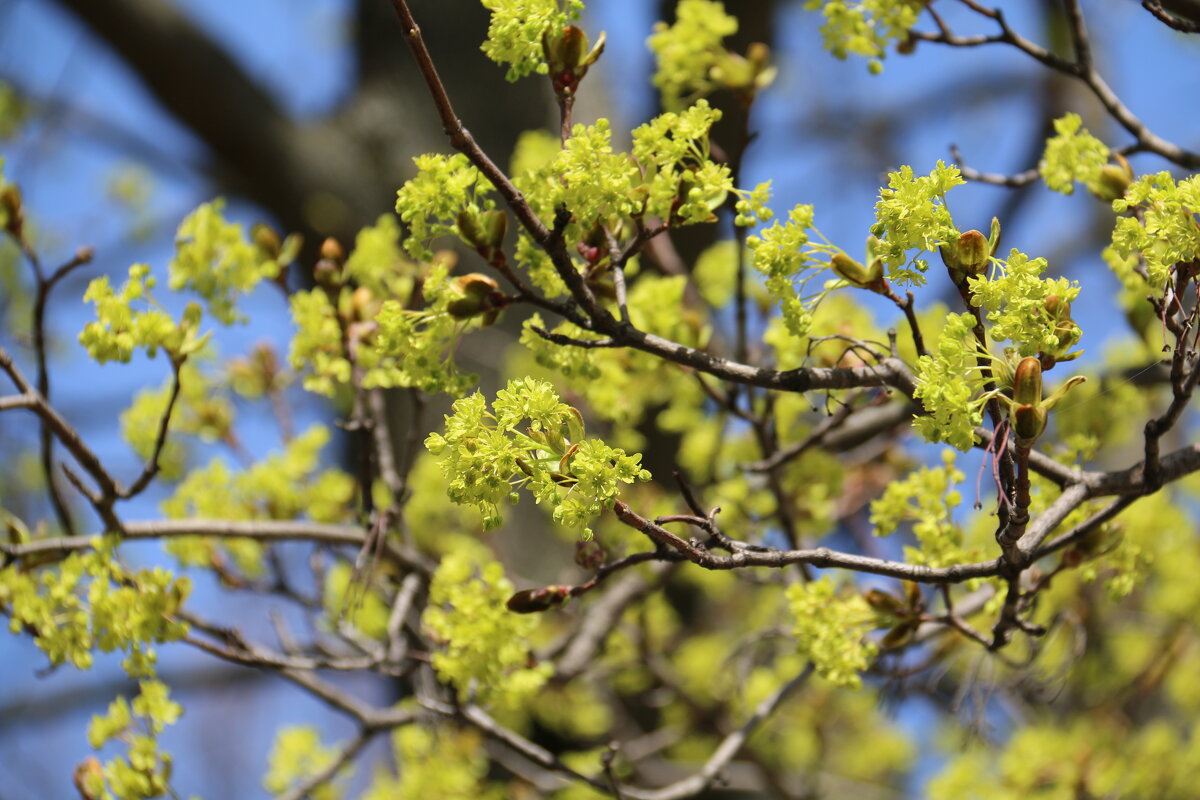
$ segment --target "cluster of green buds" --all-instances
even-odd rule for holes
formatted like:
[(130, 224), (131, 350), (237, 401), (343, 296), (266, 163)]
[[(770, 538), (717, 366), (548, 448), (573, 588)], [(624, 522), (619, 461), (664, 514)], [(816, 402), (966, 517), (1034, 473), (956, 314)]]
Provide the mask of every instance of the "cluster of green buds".
[(588, 35), (581, 29), (571, 24), (556, 32), (547, 29), (542, 36), (542, 47), (556, 97), (560, 100), (574, 97), (581, 81), (603, 52), (606, 40), (606, 34), (602, 32), (595, 43), (589, 47)]
[(774, 80), (778, 72), (777, 68), (769, 63), (770, 49), (766, 44), (759, 42), (749, 44), (745, 57), (729, 50), (720, 56), (709, 71), (709, 78), (719, 85), (732, 91), (745, 105), (749, 105), (755, 97), (757, 92), (768, 87)]
[(505, 211), (497, 209), (479, 212), (466, 207), (456, 216), (457, 228), (461, 239), (471, 247), (493, 267), (500, 267), (504, 261), (503, 243), (508, 227), (508, 217)]
[(452, 290), (459, 296), (447, 303), (446, 309), (452, 318), (461, 320), (479, 317), (482, 326), (487, 327), (494, 323), (503, 309), (508, 305), (509, 299), (499, 288), (498, 283), (489, 276), (478, 273), (471, 273), (455, 278), (451, 283)]
[(1082, 376), (1073, 376), (1048, 397), (1043, 397), (1043, 365), (1039, 357), (1029, 356), (1020, 360), (1007, 381), (1011, 388), (1011, 397), (1001, 394), (996, 395), (1008, 409), (1010, 422), (1018, 449), (1029, 450), (1046, 427), (1049, 411), (1055, 407), (1072, 387), (1087, 380)]
[(1071, 317), (1071, 307), (1069, 302), (1056, 295), (1048, 295), (1043, 302), (1043, 306), (1053, 325), (1053, 329), (1059, 344), (1051, 351), (1045, 351), (1039, 354), (1042, 367), (1049, 370), (1056, 362), (1075, 360), (1083, 351), (1069, 352), (1072, 347), (1077, 344), (1082, 336), (1082, 331), (1078, 325)]
[(1127, 190), (1134, 180), (1135, 176), (1132, 167), (1124, 156), (1118, 153), (1113, 153), (1114, 164), (1107, 164), (1100, 170), (1096, 185), (1092, 190), (1097, 197), (1108, 202), (1123, 198)]
[(979, 231), (973, 229), (961, 234), (957, 240), (940, 246), (938, 251), (956, 286), (966, 287), (968, 278), (981, 275), (985, 272), (999, 245), (1001, 232), (999, 220), (994, 217), (991, 224), (990, 235), (986, 237)]

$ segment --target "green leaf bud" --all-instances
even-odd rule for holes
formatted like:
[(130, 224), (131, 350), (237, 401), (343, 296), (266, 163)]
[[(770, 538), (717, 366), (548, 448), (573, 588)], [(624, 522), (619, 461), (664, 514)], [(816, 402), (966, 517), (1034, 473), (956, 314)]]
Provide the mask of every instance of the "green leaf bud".
[(569, 435), (572, 442), (577, 443), (583, 441), (585, 437), (585, 427), (583, 418), (581, 412), (576, 408), (572, 406), (567, 406), (567, 423)]
[(497, 209), (484, 213), (484, 240), (487, 246), (498, 249), (502, 244), (508, 227), (508, 218), (506, 212)]
[(831, 257), (830, 267), (837, 275), (850, 283), (864, 289), (871, 281), (871, 275), (863, 265), (843, 253), (836, 253)]
[(1124, 197), (1127, 190), (1134, 180), (1134, 174), (1131, 166), (1125, 158), (1119, 154), (1113, 154), (1117, 164), (1106, 164), (1099, 172), (1094, 194), (1101, 199), (1110, 202)]
[(989, 254), (994, 256), (998, 249), (1001, 237), (1001, 225), (998, 217), (993, 217), (991, 223), (988, 241), (989, 247)]
[(892, 628), (880, 641), (880, 646), (884, 649), (891, 649), (902, 646), (908, 642), (917, 629), (920, 623), (919, 619), (908, 619)]
[(483, 248), (485, 236), (477, 215), (474, 211), (468, 208), (464, 208), (457, 213), (456, 222), (460, 236), (469, 245), (476, 248)]

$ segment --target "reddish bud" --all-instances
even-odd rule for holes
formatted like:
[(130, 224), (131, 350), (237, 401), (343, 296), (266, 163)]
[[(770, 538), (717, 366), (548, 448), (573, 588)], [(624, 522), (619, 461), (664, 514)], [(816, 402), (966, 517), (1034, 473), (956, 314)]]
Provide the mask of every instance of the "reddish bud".
[(510, 611), (524, 614), (542, 612), (562, 605), (570, 598), (570, 587), (558, 585), (552, 585), (543, 588), (522, 590), (511, 596), (506, 604)]
[(338, 241), (332, 237), (328, 237), (322, 242), (319, 253), (322, 259), (328, 259), (340, 264), (344, 261), (345, 255), (344, 250)]
[(19, 187), (14, 184), (9, 184), (0, 188), (0, 208), (4, 209), (6, 220), (6, 229), (14, 238), (21, 239), (23, 231), (23, 203)]
[(1022, 359), (1015, 370), (1013, 380), (1013, 401), (1018, 405), (1034, 405), (1040, 403), (1042, 399), (1042, 367), (1038, 358), (1031, 356)]

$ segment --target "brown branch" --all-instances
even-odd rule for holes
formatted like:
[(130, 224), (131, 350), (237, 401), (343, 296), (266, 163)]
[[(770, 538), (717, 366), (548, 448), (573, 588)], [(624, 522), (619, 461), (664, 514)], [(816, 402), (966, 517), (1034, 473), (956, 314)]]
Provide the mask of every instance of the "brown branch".
[(166, 444), (169, 427), (174, 410), (181, 391), (180, 371), (182, 363), (172, 360), (172, 383), (167, 405), (161, 417), (151, 455), (145, 464), (142, 472), (129, 488), (119, 493), (121, 499), (131, 498), (141, 493), (145, 489), (158, 473), (160, 469), (159, 461)]
[[(169, 538), (181, 536), (207, 536), (221, 538), (247, 538), (266, 543), (293, 541), (307, 541), (325, 544), (361, 547), (367, 536), (360, 526), (317, 523), (300, 520), (277, 520), (241, 521), (191, 519), (125, 522), (122, 538), (126, 540)], [(59, 554), (91, 549), (91, 537), (63, 537), (39, 540), (18, 545), (0, 542), (0, 552), (12, 559)], [(408, 551), (389, 541), (383, 551), (385, 556), (404, 569), (427, 575), (434, 566), (421, 555)]]
[[(48, 358), (45, 315), (50, 294), (57, 283), (78, 267), (88, 263), (92, 260), (93, 252), (91, 248), (79, 248), (71, 259), (60, 267), (48, 278), (44, 276), (35, 252), (22, 237), (21, 246), (33, 268), (36, 281), (36, 291), (33, 312), (32, 329), (37, 372), (36, 383), (39, 394), (48, 401), (50, 397), (50, 375), (47, 362)], [(68, 507), (61, 493), (58, 480), (53, 467), (53, 438), (50, 425), (43, 417), (39, 425), (40, 459), (44, 478), (54, 511), (64, 532), (74, 534), (74, 524)]]
[[(997, 43), (1007, 44), (1023, 52), (1049, 68), (1079, 80), (1096, 96), (1109, 114), (1136, 139), (1139, 149), (1152, 152), (1180, 166), (1194, 168), (1200, 165), (1200, 154), (1185, 149), (1156, 135), (1134, 114), (1127, 108), (1091, 63), (1089, 49), (1085, 47), (1082, 54), (1086, 59), (1071, 61), (1061, 58), (1017, 33), (1008, 24), (1000, 8), (987, 9), (972, 2), (971, 7), (978, 13), (995, 21), (1002, 31), (998, 35), (965, 37), (954, 35), (946, 27), (936, 32), (913, 32), (913, 39), (944, 44), (957, 47), (971, 47)], [(1082, 32), (1082, 42), (1087, 43), (1081, 16), (1072, 35), (1078, 37)], [(1077, 41), (1076, 57), (1081, 56)]]
[(668, 530), (637, 514), (622, 501), (616, 500), (614, 511), (622, 522), (644, 533), (655, 542), (679, 551), (690, 561), (706, 569), (723, 570), (751, 567), (781, 568), (795, 564), (805, 564), (817, 567), (835, 567), (925, 583), (957, 583), (976, 578), (999, 575), (1002, 565), (1000, 560), (948, 566), (939, 568), (891, 561), (835, 551), (824, 548), (785, 550), (761, 549), (740, 549), (729, 555), (716, 554), (699, 545), (684, 540)]

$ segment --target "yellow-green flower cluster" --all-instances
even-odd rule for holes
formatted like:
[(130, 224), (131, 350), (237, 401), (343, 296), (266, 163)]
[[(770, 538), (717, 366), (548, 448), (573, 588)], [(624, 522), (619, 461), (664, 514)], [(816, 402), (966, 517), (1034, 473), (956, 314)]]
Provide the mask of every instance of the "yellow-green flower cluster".
[(379, 216), (375, 225), (362, 228), (356, 236), (354, 249), (346, 259), (343, 270), (345, 275), (355, 286), (368, 288), (376, 297), (387, 297), (405, 300), (411, 295), (415, 279), (420, 269), (417, 264), (405, 257), (400, 246), (402, 234), (396, 216), (389, 213)]
[(766, 205), (770, 198), (771, 188), (771, 181), (766, 181), (758, 184), (752, 191), (736, 190), (739, 198), (735, 205), (736, 216), (734, 222), (738, 227), (751, 227), (760, 223), (770, 221), (775, 213)]
[(430, 602), (423, 617), (424, 627), (444, 647), (433, 655), (433, 666), (440, 678), (454, 686), (464, 701), (473, 695), (481, 702), (507, 708), (517, 707), (532, 697), (551, 675), (553, 668), (548, 662), (530, 668), (531, 651), (528, 638), (538, 623), (538, 617), (515, 614), (505, 606), (514, 589), (504, 575), (502, 566), (494, 561), (479, 563), (466, 551), (457, 551), (446, 556), (438, 566), (430, 585)]
[(729, 191), (733, 189), (732, 174), (728, 166), (711, 161), (709, 154), (709, 134), (712, 127), (721, 117), (721, 112), (702, 99), (682, 113), (667, 112), (633, 131), (633, 156), (641, 168), (643, 187), (638, 190), (645, 193), (644, 212), (665, 219), (690, 224), (716, 220), (713, 212), (723, 203)]
[[(641, 440), (631, 429), (641, 421), (649, 409), (668, 405), (657, 422), (672, 430), (688, 430), (692, 425), (672, 419), (672, 410), (693, 409), (692, 387), (683, 388), (673, 381), (672, 367), (648, 354), (624, 348), (587, 348), (553, 345), (531, 330), (532, 325), (541, 323), (537, 316), (526, 323), (521, 341), (533, 354), (538, 363), (577, 380), (574, 389), (584, 398), (590, 411), (600, 418), (618, 423), (623, 446), (638, 448)], [(684, 276), (666, 276), (639, 275), (629, 291), (627, 306), (632, 324), (639, 329), (688, 346), (703, 346), (709, 330), (699, 315), (685, 305), (684, 296), (687, 281)], [(566, 322), (555, 328), (554, 332), (582, 340), (595, 339), (597, 335)]]
[(94, 551), (73, 553), (57, 565), (33, 573), (14, 563), (0, 570), (0, 611), (9, 616), (12, 632), (29, 632), (54, 666), (68, 661), (81, 670), (91, 667), (94, 651), (109, 652), (121, 650), (129, 654), (122, 664), (132, 677), (151, 676), (156, 657), (152, 644), (180, 639), (188, 628), (173, 617), (191, 590), (187, 578), (175, 579), (172, 574), (160, 568), (131, 571), (123, 568), (114, 554), (114, 540), (96, 540)]
[(501, 788), (487, 781), (489, 762), (478, 734), (470, 730), (458, 730), (448, 727), (429, 728), (413, 725), (397, 729), (392, 736), (393, 751), (398, 775), (383, 771), (378, 772), (361, 800), (502, 800), (506, 796)]
[(875, 536), (889, 536), (905, 523), (911, 523), (918, 547), (905, 547), (905, 560), (912, 563), (938, 567), (960, 562), (962, 558), (963, 532), (953, 520), (952, 509), (961, 504), (961, 495), (955, 487), (964, 479), (963, 473), (956, 468), (954, 450), (945, 450), (942, 455), (943, 465), (939, 467), (922, 467), (901, 480), (893, 481), (887, 485), (882, 496), (871, 504), (870, 522), (875, 526)]
[[(217, 458), (205, 466), (192, 470), (160, 508), (170, 518), (194, 517), (212, 519), (248, 520), (308, 518), (320, 522), (336, 522), (347, 518), (355, 495), (356, 483), (350, 475), (336, 468), (318, 470), (321, 452), (330, 439), (329, 429), (321, 425), (314, 425), (290, 441), (282, 453), (273, 453), (242, 471), (231, 471), (224, 460)], [(254, 575), (262, 572), (262, 547), (257, 541), (246, 539), (216, 539), (205, 537), (177, 537), (169, 541), (168, 550), (185, 565), (212, 566), (218, 547), (230, 554), (243, 572)]]
[(1156, 290), (1165, 286), (1176, 265), (1200, 258), (1200, 218), (1196, 215), (1200, 207), (1200, 174), (1176, 181), (1165, 171), (1156, 175), (1146, 176), (1129, 186), (1124, 197), (1113, 202), (1114, 211), (1123, 212), (1136, 208), (1142, 209), (1142, 223), (1132, 217), (1121, 217), (1116, 222), (1112, 237), (1113, 249), (1118, 256), (1127, 258), (1140, 253), (1144, 258), (1151, 285)]
[(831, 579), (827, 576), (818, 580), (790, 585), (787, 590), (787, 598), (794, 621), (793, 632), (799, 653), (810, 661), (818, 674), (836, 685), (856, 689), (861, 687), (860, 673), (868, 668), (878, 647), (865, 636), (874, 626), (875, 615), (862, 597), (856, 594), (840, 597)]
[(156, 680), (144, 680), (139, 683), (140, 693), (130, 703), (121, 695), (110, 704), (106, 715), (93, 717), (88, 728), (89, 745), (98, 750), (115, 738), (128, 746), (128, 757), (118, 756), (102, 766), (94, 759), (85, 762), (75, 773), (87, 797), (127, 800), (146, 800), (173, 795), (169, 785), (172, 769), (172, 757), (158, 749), (158, 737), (167, 725), (173, 725), (183, 712), (182, 706), (170, 699), (166, 685)]
[[(84, 295), (84, 301), (96, 305), (97, 320), (86, 324), (78, 339), (91, 357), (101, 363), (114, 360), (128, 363), (136, 349), (144, 348), (150, 357), (154, 357), (160, 347), (174, 360), (180, 360), (202, 348), (209, 335), (199, 336), (199, 327), (202, 311), (196, 303), (188, 303), (178, 323), (163, 310), (155, 306), (148, 292), (156, 285), (148, 265), (136, 264), (129, 268), (128, 278), (119, 291), (115, 291), (106, 275), (91, 281)], [(150, 306), (143, 310), (135, 308), (135, 304)]]
[(464, 332), (480, 322), (473, 318), (459, 319), (449, 313), (448, 306), (460, 297), (447, 277), (445, 264), (438, 264), (433, 267), (423, 284), (422, 289), (426, 307), (420, 311), (408, 310), (400, 300), (386, 301), (375, 319), (378, 328), (377, 333), (359, 351), (359, 364), (364, 369), (363, 386), (368, 387), (416, 387), (428, 393), (444, 393), (460, 396), (479, 379), (475, 374), (460, 372), (454, 359), (454, 345)]
[(849, 0), (805, 0), (805, 10), (822, 10), (824, 20), (821, 30), (826, 48), (840, 60), (851, 54), (869, 57), (869, 68), (872, 73), (880, 73), (889, 42), (903, 40), (914, 26), (926, 0), (863, 0), (856, 2)]
[(264, 519), (292, 519), (303, 516), (322, 522), (334, 522), (344, 518), (354, 490), (354, 480), (336, 467), (318, 471), (321, 453), (330, 440), (329, 428), (317, 423), (288, 442), (283, 453), (273, 453), (245, 470), (231, 474), (222, 459), (215, 459), (206, 467), (192, 471), (162, 507), (163, 513), (172, 518), (192, 517), (239, 520)]
[[(278, 732), (268, 758), (268, 769), (263, 779), (263, 787), (274, 796), (281, 795), (298, 784), (311, 778), (329, 766), (337, 756), (337, 748), (321, 743), (319, 731), (312, 725), (282, 727)], [(345, 792), (336, 780), (323, 782), (305, 796), (314, 800), (339, 800)], [(339, 774), (343, 778), (354, 768), (352, 760)]]
[(488, 36), (481, 49), (490, 59), (499, 64), (509, 64), (506, 80), (513, 81), (534, 72), (545, 74), (548, 70), (542, 45), (543, 35), (560, 31), (571, 21), (577, 19), (584, 6), (582, 0), (480, 0), (491, 13)]
[(1100, 179), (1101, 173), (1111, 154), (1108, 147), (1082, 127), (1082, 121), (1078, 114), (1069, 113), (1053, 122), (1056, 135), (1047, 140), (1043, 157), (1039, 164), (1039, 171), (1049, 189), (1069, 195), (1073, 194), (1075, 182), (1082, 182), (1091, 192), (1101, 193)]
[(1076, 325), (1065, 326), (1045, 309), (1047, 297), (1057, 296), (1060, 302), (1073, 302), (1080, 290), (1079, 285), (1065, 278), (1045, 279), (1040, 277), (1048, 266), (1045, 258), (1033, 259), (1013, 248), (1006, 262), (999, 262), (999, 275), (993, 279), (983, 275), (968, 278), (972, 305), (986, 309), (990, 335), (997, 341), (1012, 341), (1021, 356), (1035, 355), (1040, 352), (1061, 354), (1077, 342), (1081, 333)]
[(495, 202), (488, 195), (491, 191), (491, 186), (479, 171), (472, 165), (464, 154), (458, 153), (453, 155), (428, 154), (415, 157), (414, 162), (418, 171), (416, 176), (405, 183), (397, 192), (396, 211), (409, 230), (402, 245), (408, 254), (418, 260), (430, 260), (434, 255), (427, 245), (436, 237), (457, 232), (457, 217), (464, 211), (473, 215), (494, 208)]
[(176, 254), (169, 266), (169, 287), (174, 290), (188, 288), (198, 293), (207, 301), (210, 312), (216, 319), (227, 325), (240, 320), (235, 305), (237, 295), (250, 293), (262, 279), (275, 279), (298, 254), (301, 243), (299, 237), (288, 236), (276, 250), (247, 240), (241, 224), (228, 222), (222, 215), (225, 201), (218, 199), (201, 205), (183, 220), (176, 233)]
[(972, 314), (949, 314), (935, 351), (919, 358), (917, 368), (917, 386), (914, 396), (921, 401), (927, 415), (915, 417), (914, 426), (928, 442), (945, 442), (964, 452), (971, 449), (975, 443), (974, 427), (981, 423), (983, 402), (976, 397), (984, 385), (977, 363), (979, 349), (973, 330), (976, 322)]
[(788, 221), (782, 224), (778, 222), (747, 239), (753, 267), (766, 277), (766, 289), (781, 307), (784, 322), (789, 332), (798, 337), (806, 336), (813, 316), (798, 292), (808, 278), (800, 279), (802, 272), (815, 264), (808, 249), (809, 233), (813, 226), (813, 207), (809, 205), (798, 205), (790, 212)]
[(615, 502), (620, 484), (649, 480), (650, 474), (640, 467), (641, 454), (629, 455), (596, 439), (586, 439), (580, 413), (562, 402), (549, 383), (528, 378), (508, 382), (507, 388), (498, 392), (490, 413), (480, 392), (454, 402), (452, 415), (446, 416), (446, 432), (430, 434), (425, 443), (429, 451), (438, 457), (444, 474), (449, 480), (448, 495), (454, 502), (479, 508), (485, 531), (501, 525), (500, 504), (517, 500), (516, 488), (523, 486), (540, 502), (552, 507), (555, 521), (567, 527), (582, 528), (585, 537), (592, 535), (588, 523)]
[(889, 174), (888, 186), (880, 190), (880, 198), (875, 207), (876, 221), (872, 232), (881, 239), (875, 253), (885, 259), (890, 280), (922, 286), (928, 265), (921, 257), (909, 262), (908, 251), (916, 249), (933, 253), (940, 245), (957, 239), (958, 235), (945, 200), (946, 193), (954, 187), (965, 183), (956, 165), (946, 166), (940, 159), (933, 171), (927, 176), (916, 177), (911, 166), (902, 166), (900, 170)]
[(631, 214), (637, 207), (631, 193), (636, 167), (625, 154), (614, 152), (611, 143), (611, 132), (609, 120), (601, 118), (592, 126), (576, 124), (564, 147), (548, 167), (549, 172), (558, 177), (558, 181), (548, 184), (552, 191), (540, 198), (542, 205), (552, 209), (564, 204), (585, 229), (598, 219)]
[(681, 0), (676, 7), (676, 22), (670, 25), (663, 22), (655, 23), (654, 32), (646, 42), (655, 55), (657, 68), (652, 83), (661, 91), (663, 107), (670, 111), (678, 110), (687, 104), (688, 99), (706, 94), (716, 88), (711, 76), (711, 70), (726, 52), (723, 42), (725, 37), (733, 35), (738, 29), (738, 20), (725, 12), (724, 3), (709, 0)]
[(1048, 720), (1035, 720), (1017, 729), (1004, 746), (971, 747), (957, 756), (929, 783), (926, 795), (931, 800), (1018, 800), (1031, 797), (1047, 798), (1108, 797), (1126, 800), (1186, 800), (1194, 795), (1194, 775), (1200, 767), (1200, 728), (1193, 721), (1182, 725), (1160, 717), (1147, 724), (1124, 726), (1110, 716), (1098, 719), (1085, 717), (1058, 723)]

